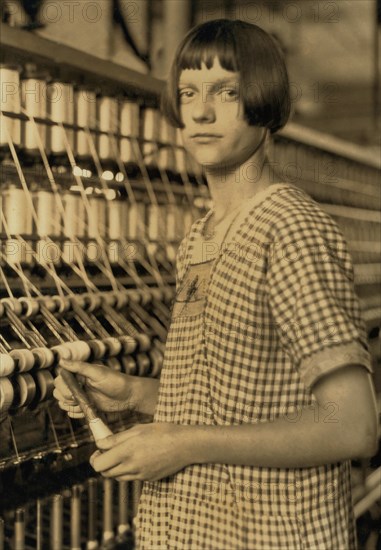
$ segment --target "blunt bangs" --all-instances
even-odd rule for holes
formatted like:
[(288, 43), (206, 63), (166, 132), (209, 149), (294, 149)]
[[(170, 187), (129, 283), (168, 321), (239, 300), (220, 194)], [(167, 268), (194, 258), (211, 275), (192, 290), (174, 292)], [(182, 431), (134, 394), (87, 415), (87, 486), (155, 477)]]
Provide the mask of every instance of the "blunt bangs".
[(282, 52), (274, 39), (258, 26), (238, 20), (220, 19), (206, 22), (191, 29), (180, 44), (175, 55), (167, 83), (162, 94), (161, 109), (170, 124), (178, 128), (183, 128), (179, 108), (178, 85), (181, 72), (186, 69), (200, 69), (203, 62), (209, 70), (213, 65), (215, 57), (219, 60), (221, 66), (228, 71), (239, 72), (240, 86), (240, 97), (248, 124), (266, 127), (273, 133), (283, 127), (289, 118), (291, 107), (288, 76)]
[(203, 62), (209, 70), (212, 66), (215, 58), (217, 57), (221, 65), (225, 70), (234, 71), (238, 71), (236, 48), (234, 36), (230, 29), (214, 25), (214, 21), (209, 23), (204, 24), (200, 30), (196, 32), (198, 27), (194, 28), (193, 36), (189, 36), (189, 40), (184, 44), (184, 48), (180, 50), (177, 63), (178, 78), (182, 70), (189, 69), (200, 69)]

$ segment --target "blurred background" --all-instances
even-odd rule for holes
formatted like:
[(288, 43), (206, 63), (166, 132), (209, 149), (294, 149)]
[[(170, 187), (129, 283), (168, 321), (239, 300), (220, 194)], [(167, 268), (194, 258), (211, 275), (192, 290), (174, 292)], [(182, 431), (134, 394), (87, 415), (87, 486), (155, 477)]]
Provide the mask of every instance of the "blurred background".
[(84, 0), (57, 2), (46, 0), (1, 0), (2, 20), (11, 25), (29, 29), (39, 35), (90, 53), (102, 59), (108, 59), (118, 64), (165, 80), (175, 48), (187, 30), (195, 24), (211, 19), (223, 17), (243, 20), (260, 26), (277, 37), (285, 52), (291, 80), (295, 122), (371, 148), (376, 148), (379, 142), (380, 118), (380, 66), (379, 57), (381, 18), (381, 0), (196, 0), (101, 0), (94, 2)]

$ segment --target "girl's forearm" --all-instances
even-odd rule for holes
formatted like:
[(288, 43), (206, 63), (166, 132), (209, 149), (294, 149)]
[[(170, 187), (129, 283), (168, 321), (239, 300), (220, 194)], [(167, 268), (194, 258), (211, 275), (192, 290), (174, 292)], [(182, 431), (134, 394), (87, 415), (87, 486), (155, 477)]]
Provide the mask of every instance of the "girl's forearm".
[(371, 456), (373, 451), (372, 444), (368, 445), (366, 435), (359, 430), (360, 426), (353, 426), (339, 417), (334, 418), (330, 409), (316, 408), (303, 408), (299, 417), (278, 418), (271, 422), (230, 426), (184, 426), (183, 435), (183, 443), (187, 450), (189, 463), (219, 463), (260, 467), (288, 468), (311, 467), (364, 456)]

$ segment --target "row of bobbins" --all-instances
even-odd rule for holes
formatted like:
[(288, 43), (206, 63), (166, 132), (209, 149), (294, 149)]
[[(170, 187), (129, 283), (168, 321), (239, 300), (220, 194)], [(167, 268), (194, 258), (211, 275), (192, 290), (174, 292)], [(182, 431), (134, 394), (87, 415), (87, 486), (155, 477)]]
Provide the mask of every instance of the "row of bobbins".
[(170, 305), (174, 296), (174, 289), (170, 287), (165, 287), (162, 289), (155, 287), (147, 289), (128, 289), (117, 291), (100, 291), (96, 293), (83, 293), (70, 296), (48, 295), (37, 297), (4, 298), (0, 300), (0, 319), (5, 315), (8, 307), (20, 317), (32, 318), (39, 313), (40, 308), (43, 304), (51, 313), (61, 313), (70, 310), (74, 304), (78, 304), (82, 308), (89, 311), (93, 311), (102, 307), (102, 304), (113, 307), (119, 310), (123, 309), (131, 300), (146, 306), (153, 300), (161, 301), (168, 306)]
[[(22, 68), (16, 65), (0, 64), (1, 79), (13, 93), (2, 94), (1, 111), (20, 114), (23, 107), (32, 117), (105, 132), (94, 137), (94, 146), (101, 161), (115, 161), (117, 155), (123, 163), (137, 161), (136, 145), (140, 137), (145, 141), (141, 152), (148, 162), (152, 161), (164, 169), (193, 172), (200, 169), (187, 157), (182, 147), (181, 134), (168, 124), (157, 108), (149, 107), (141, 108), (138, 102), (130, 98), (99, 94), (96, 90), (87, 86), (75, 86), (70, 82), (50, 78), (46, 71), (38, 70), (33, 64)], [(31, 155), (39, 155), (38, 139), (31, 121), (8, 118), (7, 124), (13, 143)], [(37, 127), (45, 151), (57, 155), (64, 155), (66, 151), (65, 139), (61, 127), (38, 123)], [(92, 159), (91, 146), (85, 129), (74, 130), (67, 128), (66, 137), (76, 159)], [(0, 129), (0, 149), (8, 145), (6, 128)], [(108, 134), (119, 134), (118, 139)]]
[(132, 543), (133, 519), (136, 514), (137, 504), (141, 491), (141, 481), (119, 482), (109, 479), (90, 478), (85, 482), (75, 484), (59, 493), (44, 497), (5, 513), (4, 518), (0, 518), (0, 550), (10, 547), (21, 550), (33, 547), (37, 550), (48, 548), (52, 550), (63, 550), (68, 547), (72, 550), (80, 550), (85, 547), (89, 550), (112, 548), (115, 544)]
[(302, 188), (316, 200), (321, 203), (351, 207), (358, 209), (376, 210), (380, 205), (381, 200), (378, 181), (378, 167), (373, 166), (342, 156), (294, 139), (288, 139), (283, 135), (275, 135), (270, 157), (275, 172), (280, 180), (287, 181)]
[[(49, 261), (58, 263), (62, 260), (69, 263), (75, 261), (78, 253), (83, 261), (92, 262), (102, 259), (102, 247), (99, 240), (108, 242), (105, 248), (111, 263), (116, 263), (121, 259), (135, 259), (137, 248), (137, 242), (146, 238), (151, 243), (165, 243), (168, 257), (173, 262), (175, 246), (189, 230), (193, 220), (193, 215), (189, 208), (180, 204), (153, 204), (147, 205), (142, 202), (131, 203), (121, 198), (114, 191), (112, 199), (94, 190), (89, 196), (86, 208), (81, 195), (78, 191), (65, 190), (60, 197), (62, 201), (62, 216), (59, 202), (54, 193), (46, 188), (30, 192), (36, 214), (37, 226), (34, 222), (28, 195), (18, 183), (7, 183), (2, 191), (1, 202), (8, 233), (11, 237), (3, 242), (3, 254), (7, 262), (29, 264), (34, 263), (32, 251), (36, 254), (37, 260), (43, 263)], [(22, 236), (26, 241), (20, 241), (16, 235)], [(128, 247), (125, 242), (131, 243)]]
[(57, 365), (61, 359), (77, 361), (103, 360), (118, 357), (118, 361), (108, 361), (111, 366), (132, 375), (156, 377), (160, 371), (162, 363), (162, 352), (157, 346), (153, 346), (149, 338), (142, 334), (136, 340), (128, 335), (95, 340), (70, 342), (47, 348), (23, 349), (15, 349), (8, 353), (0, 353), (0, 386), (1, 390), (0, 411), (4, 413), (10, 409), (18, 409), (28, 406), (30, 407), (48, 399), (52, 396), (54, 385), (54, 375), (48, 369)]
[[(3, 412), (11, 408), (21, 408), (49, 398), (53, 388), (53, 378), (48, 369), (55, 366), (61, 359), (83, 361), (103, 360), (114, 369), (142, 376), (157, 376), (160, 371), (163, 357), (163, 346), (147, 334), (136, 332), (135, 336), (127, 335), (113, 336), (88, 340), (78, 340), (49, 347), (36, 347), (28, 349), (13, 349), (8, 353), (0, 353), (0, 382), (2, 393), (1, 408)], [(164, 300), (168, 304), (173, 293), (168, 289), (165, 294), (157, 288), (149, 291), (122, 291), (114, 293), (86, 294), (64, 298), (56, 296), (39, 299), (26, 298), (14, 299), (3, 299), (0, 303), (0, 316), (6, 315), (9, 310), (21, 318), (32, 318), (38, 315), (40, 304), (44, 304), (49, 311), (63, 313), (70, 310), (75, 305), (90, 311), (102, 308), (102, 304), (113, 307), (117, 310), (123, 308), (131, 298), (136, 302), (145, 301), (146, 305), (152, 298)]]

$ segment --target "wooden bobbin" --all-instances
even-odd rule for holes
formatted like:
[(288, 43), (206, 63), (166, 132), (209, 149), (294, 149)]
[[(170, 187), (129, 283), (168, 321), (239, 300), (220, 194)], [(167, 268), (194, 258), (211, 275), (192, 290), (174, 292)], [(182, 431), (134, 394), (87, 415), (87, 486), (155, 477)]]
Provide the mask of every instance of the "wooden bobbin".
[(144, 353), (138, 353), (136, 356), (137, 367), (138, 371), (138, 376), (147, 376), (149, 372), (150, 368), (150, 360), (148, 356)]
[[(131, 241), (139, 241), (139, 239), (144, 239), (146, 232), (146, 227), (142, 220), (145, 220), (146, 212), (146, 205), (142, 202), (137, 202), (133, 204), (130, 204), (128, 216), (127, 238)], [(137, 242), (133, 245), (141, 248)]]
[(70, 308), (70, 299), (71, 298), (67, 297), (62, 298), (61, 296), (53, 296), (53, 299), (56, 304), (56, 311), (60, 313), (67, 312)]
[(103, 523), (102, 544), (106, 547), (112, 543), (114, 539), (114, 527), (113, 500), (113, 493), (114, 479), (103, 479)]
[(62, 550), (63, 544), (63, 496), (60, 494), (56, 494), (52, 497), (51, 501), (50, 512), (51, 510), (50, 521), (50, 546), (51, 550)]
[(54, 353), (51, 349), (47, 348), (39, 347), (41, 348), (34, 348), (32, 351), (32, 355), (33, 353), (35, 367), (42, 369), (50, 367), (54, 362)]
[(138, 343), (138, 348), (140, 352), (145, 352), (149, 350), (151, 346), (151, 340), (149, 336), (145, 334), (141, 333), (135, 334), (135, 338)]
[(88, 518), (87, 537), (86, 550), (97, 550), (99, 547), (98, 543), (97, 536), (98, 505), (98, 481), (95, 477), (88, 480), (88, 512), (87, 516)]
[[(8, 88), (12, 93), (2, 94), (1, 101), (1, 110), (19, 114), (21, 109), (20, 78), (21, 68), (19, 65), (8, 63), (0, 63), (0, 76), (1, 82), (6, 83)], [(6, 119), (0, 125), (0, 148), (4, 147), (4, 146), (8, 148), (8, 135), (6, 129), (7, 129), (15, 146), (19, 146), (21, 139), (21, 127), (20, 120), (7, 117), (3, 117)]]
[(87, 343), (91, 351), (91, 359), (102, 359), (107, 353), (107, 348), (105, 344), (100, 340), (96, 339), (98, 340), (91, 340)]
[(162, 368), (163, 361), (163, 357), (161, 353), (160, 353), (158, 349), (153, 348), (149, 351), (149, 355), (151, 363), (150, 376), (154, 378), (155, 378), (159, 375)]
[[(46, 88), (47, 107), (50, 118), (58, 123), (64, 123), (73, 124), (74, 120), (74, 93), (72, 83), (55, 80), (50, 82)], [(65, 134), (71, 148), (74, 152), (74, 131), (71, 129), (62, 130), (60, 126), (55, 125), (50, 127), (48, 131), (49, 135), (49, 147), (52, 153), (56, 155), (62, 155), (66, 153), (65, 138)]]
[(65, 369), (61, 368), (59, 372), (81, 409), (81, 410), (85, 417), (96, 442), (101, 439), (112, 435), (111, 431), (101, 419), (98, 415), (97, 411), (89, 400), (87, 394), (78, 382), (77, 378), (72, 373)]
[(14, 544), (15, 544), (14, 548), (19, 549), (25, 549), (25, 512), (24, 508), (18, 508), (15, 513), (14, 532)]
[(0, 301), (0, 318), (2, 318), (5, 314), (5, 310), (4, 306)]
[(102, 255), (102, 248), (100, 244), (97, 240), (100, 236), (103, 240), (106, 235), (106, 229), (107, 225), (106, 218), (107, 207), (105, 198), (95, 195), (89, 195), (89, 208), (87, 211), (87, 216), (88, 220), (87, 231), (88, 242), (86, 248), (87, 261), (92, 262), (97, 261)]
[(119, 339), (122, 345), (123, 355), (128, 355), (132, 353), (136, 350), (137, 346), (137, 341), (132, 337), (128, 335), (123, 336), (119, 337)]
[[(49, 190), (39, 188), (33, 195), (33, 201), (35, 206), (36, 216), (38, 221), (36, 231), (40, 238), (36, 244), (36, 251), (38, 263), (52, 262), (58, 264), (61, 256), (60, 247), (57, 237), (59, 237), (61, 232), (60, 222), (61, 218), (59, 214), (58, 205), (54, 193)], [(45, 238), (48, 234), (50, 239)]]
[(83, 341), (77, 341), (75, 342), (71, 342), (66, 344), (66, 346), (69, 350), (71, 355), (71, 360), (76, 361), (86, 361), (90, 356), (91, 350), (87, 342)]
[(20, 297), (19, 301), (22, 306), (22, 310), (24, 315), (28, 318), (33, 317), (38, 313), (40, 308), (39, 304), (37, 300), (32, 298)]
[(128, 303), (129, 297), (127, 292), (125, 291), (120, 291), (115, 294), (116, 298), (116, 306), (115, 304), (116, 309), (120, 310), (124, 308)]
[(107, 202), (108, 210), (108, 251), (109, 261), (113, 264), (118, 262), (121, 258), (121, 254), (122, 250), (121, 245), (121, 241), (125, 236), (125, 228), (126, 218), (124, 210), (125, 206), (124, 201), (116, 199)]
[(72, 487), (70, 506), (70, 546), (71, 550), (81, 550), (82, 546), (81, 545), (81, 486), (77, 484)]
[(49, 296), (45, 296), (45, 297), (39, 299), (40, 303), (42, 303), (46, 308), (49, 312), (53, 313), (57, 311), (58, 305), (57, 301), (54, 300), (53, 297)]
[[(120, 106), (119, 116), (120, 130), (120, 134), (124, 136), (138, 136), (140, 123), (139, 116), (139, 105), (136, 101), (132, 101), (129, 99), (122, 99)], [(120, 139), (120, 156), (123, 163), (131, 162), (135, 160), (135, 155), (130, 138), (125, 137)]]
[(117, 355), (121, 352), (122, 348), (122, 344), (117, 338), (113, 337), (108, 337), (110, 338), (105, 338), (104, 337), (103, 342), (106, 346), (109, 357), (113, 357)]
[[(21, 186), (16, 185), (12, 182), (8, 184), (3, 178), (1, 189), (2, 205), (3, 212), (8, 225), (8, 231), (10, 235), (17, 236), (19, 235), (28, 236), (32, 235), (33, 225), (32, 211), (29, 207), (27, 194)], [(17, 238), (13, 237), (6, 240), (7, 244), (3, 251), (4, 258), (11, 264), (31, 264), (31, 259), (30, 251), (31, 251), (30, 241), (22, 242)], [(0, 126), (4, 126), (1, 122)]]
[(81, 308), (84, 309), (87, 307), (87, 299), (86, 295), (82, 294), (78, 294), (69, 298), (71, 307), (72, 309), (73, 305)]
[(17, 298), (3, 298), (1, 301), (6, 310), (8, 308), (12, 311), (18, 316), (20, 317), (23, 313), (23, 309), (22, 305)]
[(140, 299), (140, 304), (144, 307), (145, 307), (151, 303), (152, 299), (151, 289), (149, 290), (144, 290), (140, 291), (139, 295)]
[(51, 349), (55, 355), (55, 359), (58, 363), (59, 360), (71, 360), (71, 351), (69, 347), (65, 344), (59, 344), (61, 345), (53, 346)]
[(102, 298), (100, 294), (89, 294), (86, 296), (87, 302), (87, 311), (92, 312), (100, 308), (102, 304)]
[(19, 372), (25, 372), (30, 370), (33, 368), (35, 360), (33, 354), (30, 350), (26, 349), (17, 349), (11, 351), (10, 354), (14, 361), (16, 366), (16, 370)]
[(5, 353), (1, 353), (0, 356), (0, 377), (5, 377), (10, 375), (15, 369), (15, 361), (11, 355)]
[[(98, 126), (101, 131), (114, 133), (118, 131), (118, 101), (116, 97), (102, 95), (97, 97), (97, 112)], [(97, 147), (100, 160), (108, 161), (114, 159), (114, 146), (117, 147), (116, 142), (114, 142), (114, 138), (106, 134), (99, 134), (97, 141)]]
[(113, 307), (115, 306), (117, 300), (115, 295), (112, 293), (108, 292), (102, 294), (102, 302), (105, 306), (106, 305)]
[(54, 379), (51, 373), (46, 370), (42, 370), (44, 371), (39, 371), (35, 373), (35, 380), (37, 388), (37, 394), (40, 402), (44, 401), (52, 397), (54, 389)]
[(36, 394), (36, 385), (32, 375), (28, 374), (21, 374), (15, 377), (14, 383), (15, 397), (14, 402), (12, 406), (20, 408), (27, 406), (32, 402)]
[(151, 299), (154, 299), (158, 301), (162, 301), (163, 299), (164, 292), (160, 289), (158, 288), (151, 288), (150, 291), (151, 295)]
[(128, 291), (128, 295), (129, 301), (134, 301), (132, 302), (140, 303), (141, 301), (141, 296), (139, 291), (130, 289)]
[[(96, 91), (87, 86), (79, 86), (76, 90), (74, 95), (75, 111), (75, 121), (78, 126), (85, 127), (94, 128), (96, 123)], [(79, 158), (90, 158), (91, 156), (90, 148), (86, 133), (84, 130), (79, 130), (75, 132), (76, 154)]]
[(137, 365), (135, 359), (131, 356), (122, 356), (121, 361), (122, 367), (124, 372), (129, 375), (136, 375), (137, 373)]
[(118, 538), (118, 542), (123, 543), (126, 539), (128, 534), (131, 529), (129, 522), (129, 515), (128, 482), (124, 481), (120, 481), (118, 484), (118, 524), (117, 528)]
[(157, 149), (157, 146), (155, 142), (157, 142), (160, 134), (160, 113), (158, 109), (153, 107), (148, 106), (143, 109), (141, 113), (142, 117), (142, 124), (143, 136), (146, 141), (144, 143), (142, 147), (142, 151), (145, 161), (149, 164), (156, 164), (155, 157), (155, 153)]
[(0, 414), (5, 412), (12, 406), (14, 399), (14, 390), (13, 386), (11, 382), (8, 378), (0, 378)]

